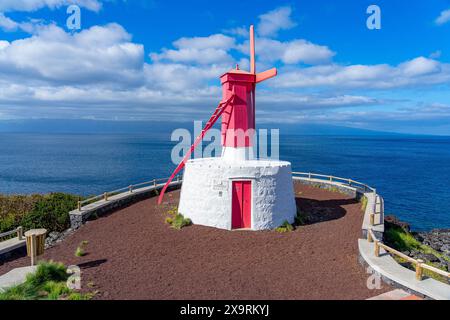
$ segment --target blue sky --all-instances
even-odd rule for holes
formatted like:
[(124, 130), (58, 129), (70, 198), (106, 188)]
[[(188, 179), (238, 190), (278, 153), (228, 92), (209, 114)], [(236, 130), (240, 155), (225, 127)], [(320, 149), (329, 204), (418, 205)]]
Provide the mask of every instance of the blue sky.
[[(255, 24), (257, 34), (257, 67), (259, 71), (275, 66), (279, 68), (279, 75), (258, 87), (257, 102), (257, 122), (321, 123), (396, 132), (443, 134), (450, 135), (450, 0), (413, 1), (391, 0), (353, 1), (349, 0), (285, 1), (232, 1), (56, 0), (1, 0), (0, 5), (0, 119), (28, 119), (32, 118), (181, 121), (207, 119), (221, 97), (218, 77), (237, 63), (244, 69), (248, 67), (248, 25)], [(81, 6), (81, 30), (74, 32), (66, 28), (67, 8), (71, 3)], [(377, 4), (381, 10), (381, 30), (369, 30), (366, 25), (368, 5)]]

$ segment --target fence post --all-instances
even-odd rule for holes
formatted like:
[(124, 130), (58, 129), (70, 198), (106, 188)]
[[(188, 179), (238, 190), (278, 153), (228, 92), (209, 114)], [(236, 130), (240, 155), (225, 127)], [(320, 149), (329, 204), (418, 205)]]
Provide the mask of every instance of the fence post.
[(31, 262), (31, 266), (34, 266), (36, 262), (35, 259), (36, 261), (36, 235), (34, 234), (31, 235), (30, 244)]
[(23, 238), (23, 227), (21, 226), (20, 225), (17, 229), (17, 234), (18, 240), (22, 240)]
[(374, 252), (376, 257), (379, 257), (380, 253), (380, 250), (379, 241), (377, 240), (374, 241), (375, 247), (375, 252)]
[(78, 201), (78, 210), (81, 211), (81, 201)]
[(369, 243), (373, 242), (373, 238), (371, 234), (370, 229), (368, 229), (367, 232), (367, 240)]
[(416, 280), (421, 281), (423, 276), (423, 269), (422, 265), (424, 262), (423, 260), (419, 259), (417, 260), (416, 269)]
[(104, 194), (104, 200), (107, 201), (108, 199), (108, 194), (106, 191)]

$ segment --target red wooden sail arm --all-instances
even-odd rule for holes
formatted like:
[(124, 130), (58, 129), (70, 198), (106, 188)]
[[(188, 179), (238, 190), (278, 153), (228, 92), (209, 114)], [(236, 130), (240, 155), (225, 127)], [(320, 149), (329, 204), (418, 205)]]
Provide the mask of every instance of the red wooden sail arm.
[(185, 165), (185, 163), (189, 160), (192, 153), (200, 142), (201, 142), (204, 137), (206, 133), (215, 123), (218, 120), (225, 109), (232, 101), (236, 95), (232, 94), (230, 98), (225, 101), (220, 102), (219, 104), (201, 132), (192, 145), (186, 154), (171, 175), (166, 183), (162, 189), (158, 199), (158, 204), (161, 204), (166, 190), (176, 175), (182, 170)]

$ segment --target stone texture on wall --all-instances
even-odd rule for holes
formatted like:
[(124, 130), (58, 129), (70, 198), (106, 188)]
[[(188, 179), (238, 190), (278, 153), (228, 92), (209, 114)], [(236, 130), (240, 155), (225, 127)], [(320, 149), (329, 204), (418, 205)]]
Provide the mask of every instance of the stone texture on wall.
[[(77, 229), (83, 225), (86, 221), (92, 217), (102, 216), (103, 215), (115, 211), (132, 204), (152, 197), (157, 195), (155, 190), (160, 190), (163, 185), (157, 185), (156, 187), (152, 186), (134, 190), (132, 193), (126, 192), (109, 197), (108, 201), (101, 200), (83, 207), (81, 211), (77, 210), (74, 210), (69, 213), (71, 229)], [(172, 182), (167, 191), (168, 192), (175, 189), (179, 189), (181, 185), (181, 182)]]

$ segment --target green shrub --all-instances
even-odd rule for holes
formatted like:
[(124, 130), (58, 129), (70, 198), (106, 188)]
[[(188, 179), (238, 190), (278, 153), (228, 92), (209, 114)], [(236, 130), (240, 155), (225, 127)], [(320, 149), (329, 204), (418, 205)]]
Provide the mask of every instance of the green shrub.
[(0, 232), (10, 231), (19, 226), (22, 220), (33, 208), (37, 201), (38, 201), (44, 196), (40, 195), (0, 195)]
[(75, 252), (75, 256), (80, 257), (86, 255), (85, 249), (87, 245), (89, 242), (85, 240), (80, 243)]
[(285, 220), (282, 225), (276, 228), (275, 231), (280, 232), (278, 233), (283, 233), (290, 232), (294, 230), (294, 227), (286, 220)]
[(70, 300), (91, 300), (98, 292), (99, 291), (95, 291), (93, 292), (92, 292), (84, 294), (77, 292), (73, 292), (68, 295), (67, 299)]
[(77, 300), (88, 300), (93, 298), (97, 291), (91, 293), (83, 294), (74, 291), (68, 288), (66, 283), (68, 278), (66, 268), (63, 264), (50, 261), (48, 262), (43, 262), (39, 264), (35, 273), (27, 275), (25, 282), (21, 284), (7, 288), (4, 292), (0, 293), (0, 300), (58, 300), (62, 299)]
[(63, 281), (59, 282), (51, 281), (47, 281), (43, 286), (43, 291), (41, 292), (45, 292), (47, 293), (47, 297), (45, 297), (49, 300), (55, 300), (59, 299), (59, 297), (63, 295), (70, 294), (71, 291), (67, 286), (66, 282)]
[(49, 232), (54, 231), (62, 232), (70, 227), (69, 212), (77, 207), (77, 204), (79, 197), (72, 195), (61, 193), (51, 193), (53, 194), (45, 195), (35, 203), (33, 208), (30, 213), (26, 214), (20, 223), (25, 229), (40, 228), (46, 228)]
[(390, 227), (386, 229), (384, 235), (384, 239), (387, 244), (393, 247), (398, 250), (403, 251), (420, 250), (422, 244), (416, 239), (414, 237), (411, 233), (407, 232), (399, 227)]
[(2, 293), (0, 293), (0, 300), (28, 300), (51, 299), (58, 299), (63, 294), (70, 292), (70, 289), (67, 288), (66, 283), (68, 277), (65, 266), (63, 264), (50, 261), (51, 262), (40, 263), (37, 268), (35, 273), (27, 275), (25, 282), (21, 284), (8, 288)]
[(50, 262), (40, 263), (37, 268), (35, 273), (29, 274), (26, 281), (34, 286), (39, 286), (49, 281), (66, 281), (68, 277), (64, 264), (51, 261)]
[(186, 226), (188, 226), (192, 224), (191, 220), (189, 218), (185, 218), (182, 214), (177, 213), (172, 217), (167, 217), (165, 221), (172, 226), (172, 228), (179, 230)]

